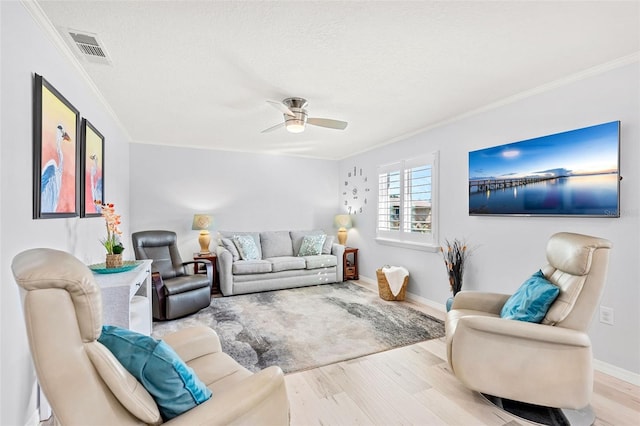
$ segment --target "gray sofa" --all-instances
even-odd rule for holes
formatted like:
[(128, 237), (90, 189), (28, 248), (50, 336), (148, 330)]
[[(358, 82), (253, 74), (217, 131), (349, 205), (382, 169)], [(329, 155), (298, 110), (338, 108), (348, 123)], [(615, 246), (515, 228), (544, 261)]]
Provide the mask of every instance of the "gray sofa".
[[(220, 290), (224, 296), (339, 282), (343, 281), (343, 262), (344, 246), (333, 242), (335, 237), (320, 230), (311, 231), (287, 231), (241, 232), (220, 231), (216, 250), (217, 256)], [(306, 255), (300, 252), (304, 242), (306, 247), (305, 236), (326, 235), (320, 254)], [(247, 257), (252, 259), (243, 259), (243, 251), (238, 246), (238, 239), (247, 238), (242, 236), (251, 236), (259, 253)]]

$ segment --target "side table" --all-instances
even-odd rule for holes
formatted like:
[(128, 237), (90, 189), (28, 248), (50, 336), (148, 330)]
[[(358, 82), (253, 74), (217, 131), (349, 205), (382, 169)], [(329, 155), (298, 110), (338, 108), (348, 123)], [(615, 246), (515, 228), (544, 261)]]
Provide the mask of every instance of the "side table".
[[(131, 271), (109, 274), (99, 274), (94, 272), (94, 278), (101, 290), (103, 310), (103, 323), (133, 330), (148, 335), (152, 332), (152, 311), (151, 268), (152, 260), (142, 260), (138, 266)], [(146, 298), (146, 307), (144, 317), (135, 322), (133, 305), (139, 296)]]
[[(217, 262), (217, 255), (214, 253), (203, 254), (197, 253), (193, 253), (193, 260), (200, 260), (204, 259), (208, 260), (212, 263), (213, 271), (213, 276), (211, 290), (211, 294), (219, 293), (218, 281)], [(198, 274), (201, 273), (207, 273), (203, 265), (198, 264), (194, 264), (194, 273)]]
[(343, 281), (350, 280), (359, 280), (358, 263), (358, 248), (349, 247), (345, 247), (343, 258)]

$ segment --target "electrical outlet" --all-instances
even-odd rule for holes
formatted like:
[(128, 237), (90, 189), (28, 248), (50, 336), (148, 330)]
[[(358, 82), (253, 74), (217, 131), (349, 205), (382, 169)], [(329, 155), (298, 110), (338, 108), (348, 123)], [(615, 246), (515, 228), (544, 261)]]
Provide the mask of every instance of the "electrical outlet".
[(599, 321), (602, 323), (610, 325), (614, 325), (614, 312), (613, 308), (602, 306), (600, 306), (599, 315)]

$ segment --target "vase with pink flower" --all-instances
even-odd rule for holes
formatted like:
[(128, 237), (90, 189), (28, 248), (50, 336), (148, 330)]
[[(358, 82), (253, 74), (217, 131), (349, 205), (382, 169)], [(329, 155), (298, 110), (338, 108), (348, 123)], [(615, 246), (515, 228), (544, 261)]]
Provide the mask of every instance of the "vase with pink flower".
[(101, 213), (104, 218), (106, 223), (107, 237), (100, 241), (107, 251), (105, 264), (107, 268), (118, 268), (123, 266), (122, 253), (124, 251), (124, 247), (121, 242), (120, 239), (122, 232), (119, 228), (121, 221), (121, 216), (115, 213), (115, 207), (113, 203), (109, 203), (103, 204), (100, 200), (95, 203), (101, 207)]

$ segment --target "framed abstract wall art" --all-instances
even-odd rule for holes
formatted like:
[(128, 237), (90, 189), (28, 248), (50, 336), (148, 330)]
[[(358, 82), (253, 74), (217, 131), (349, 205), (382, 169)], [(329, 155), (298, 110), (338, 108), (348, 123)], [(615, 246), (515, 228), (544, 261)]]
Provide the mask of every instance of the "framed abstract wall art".
[(103, 202), (104, 198), (104, 137), (87, 119), (83, 119), (81, 127), (81, 165), (80, 202), (81, 206), (80, 217), (92, 217), (101, 216), (100, 206), (95, 203), (97, 201)]
[(469, 152), (468, 192), (469, 196), (469, 215), (571, 216), (594, 217), (620, 217), (620, 121), (614, 121), (579, 129)]
[(34, 82), (33, 167), (33, 219), (68, 217), (78, 216), (79, 186), (78, 160), (79, 152), (79, 127), (80, 116), (78, 110), (48, 82), (41, 75), (35, 74)]

